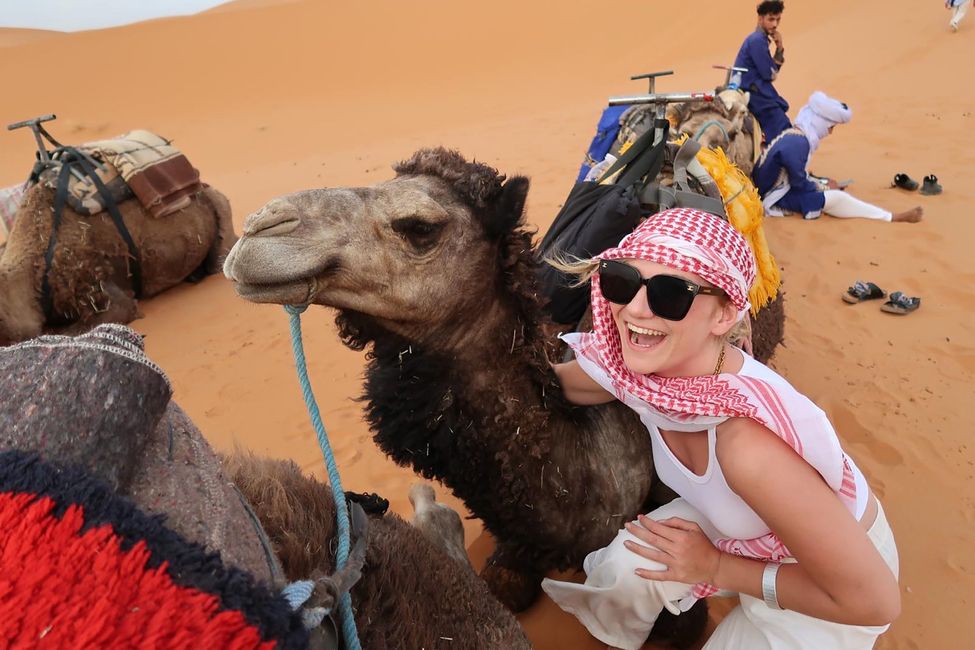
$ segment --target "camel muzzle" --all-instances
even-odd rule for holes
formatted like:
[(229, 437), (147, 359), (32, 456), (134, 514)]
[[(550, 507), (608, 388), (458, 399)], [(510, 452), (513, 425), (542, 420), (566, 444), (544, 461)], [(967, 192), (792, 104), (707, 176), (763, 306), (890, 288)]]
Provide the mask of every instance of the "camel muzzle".
[(249, 215), (245, 221), (243, 229), (243, 237), (254, 236), (271, 236), (287, 234), (295, 230), (301, 224), (300, 212), (292, 205), (286, 201), (280, 200), (273, 200), (256, 212)]

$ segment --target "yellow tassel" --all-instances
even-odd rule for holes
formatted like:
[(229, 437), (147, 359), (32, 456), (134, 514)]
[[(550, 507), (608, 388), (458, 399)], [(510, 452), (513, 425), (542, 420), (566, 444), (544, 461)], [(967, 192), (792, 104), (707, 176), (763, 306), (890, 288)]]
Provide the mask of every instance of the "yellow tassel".
[(723, 150), (702, 148), (697, 155), (697, 159), (716, 183), (723, 199), (730, 222), (747, 240), (756, 259), (757, 275), (749, 294), (753, 315), (776, 297), (781, 281), (779, 269), (769, 250), (763, 227), (764, 210), (756, 188), (748, 177), (728, 159)]

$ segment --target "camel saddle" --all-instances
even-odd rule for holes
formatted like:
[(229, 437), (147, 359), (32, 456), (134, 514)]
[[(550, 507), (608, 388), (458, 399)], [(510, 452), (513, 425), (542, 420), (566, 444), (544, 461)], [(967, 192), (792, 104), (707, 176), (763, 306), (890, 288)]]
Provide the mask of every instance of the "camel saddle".
[(142, 337), (127, 327), (107, 323), (80, 337), (44, 336), (0, 350), (0, 451), (15, 450), (36, 452), (43, 461), (81, 467), (150, 514), (165, 515), (167, 526), (189, 540), (221, 554), (223, 560), (270, 584), (283, 585), (283, 573), (257, 520), (235, 487), (224, 478), (219, 458), (183, 411), (171, 399), (172, 387), (164, 372), (144, 355)]
[[(366, 550), (366, 515), (359, 503), (351, 503), (350, 514), (354, 544), (347, 564), (334, 574), (288, 584), (265, 531), (247, 501), (223, 473), (220, 459), (183, 411), (171, 401), (172, 387), (166, 374), (145, 355), (141, 335), (122, 325), (104, 324), (79, 337), (44, 336), (0, 349), (0, 518), (18, 516), (9, 509), (26, 507), (24, 500), (51, 500), (54, 514), (76, 506), (83, 514), (82, 530), (107, 523), (118, 531), (124, 548), (142, 540), (150, 551), (146, 567), (165, 563), (175, 568), (177, 584), (196, 588), (225, 601), (221, 606), (242, 611), (246, 621), (259, 628), (264, 638), (278, 638), (281, 648), (304, 647), (327, 649), (343, 648), (334, 615), (340, 595), (349, 591), (361, 575)], [(25, 530), (41, 539), (65, 532), (49, 521), (49, 530)], [(56, 607), (47, 593), (38, 607)], [(6, 553), (0, 536), (0, 573)], [(0, 592), (0, 616), (4, 610), (4, 594)], [(0, 647), (5, 647), (4, 636), (0, 629)], [(64, 543), (79, 543), (68, 535)], [(120, 618), (118, 625), (132, 625)], [(146, 580), (139, 572), (133, 579)]]
[(118, 203), (135, 196), (153, 217), (164, 217), (188, 206), (192, 196), (202, 189), (198, 171), (191, 165), (186, 157), (167, 140), (146, 130), (133, 130), (116, 138), (88, 143), (75, 147), (59, 147), (52, 153), (50, 163), (39, 163), (40, 169), (32, 176), (52, 189), (56, 189), (62, 166), (66, 164), (76, 167), (67, 186), (67, 203), (77, 213), (90, 216), (106, 209), (108, 200)]

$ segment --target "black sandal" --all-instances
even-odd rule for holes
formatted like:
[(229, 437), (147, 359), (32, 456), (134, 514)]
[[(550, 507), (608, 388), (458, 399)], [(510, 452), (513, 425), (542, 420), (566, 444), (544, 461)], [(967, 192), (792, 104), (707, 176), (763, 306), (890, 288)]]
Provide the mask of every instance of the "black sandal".
[(885, 312), (900, 315), (904, 315), (916, 310), (919, 308), (921, 300), (919, 297), (910, 297), (898, 291), (891, 294), (890, 298), (881, 306), (881, 310)]
[(842, 299), (849, 304), (856, 304), (863, 301), (882, 298), (886, 297), (886, 293), (875, 284), (871, 282), (864, 282), (857, 280), (854, 285), (848, 288), (846, 293), (842, 294)]
[(941, 185), (940, 185), (936, 176), (932, 174), (924, 177), (922, 186), (920, 192), (923, 195), (937, 195), (942, 193), (943, 189)]
[(918, 182), (911, 178), (906, 173), (899, 173), (895, 175), (892, 187), (897, 187), (909, 191), (913, 191), (917, 190), (919, 186)]

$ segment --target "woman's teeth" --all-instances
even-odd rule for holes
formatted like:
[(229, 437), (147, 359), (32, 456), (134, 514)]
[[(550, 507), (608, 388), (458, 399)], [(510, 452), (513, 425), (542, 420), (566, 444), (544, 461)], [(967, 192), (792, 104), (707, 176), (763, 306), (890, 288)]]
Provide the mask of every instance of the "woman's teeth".
[(648, 328), (644, 328), (636, 326), (630, 323), (626, 324), (629, 334), (629, 340), (632, 345), (643, 347), (652, 347), (660, 343), (667, 334), (664, 332)]

